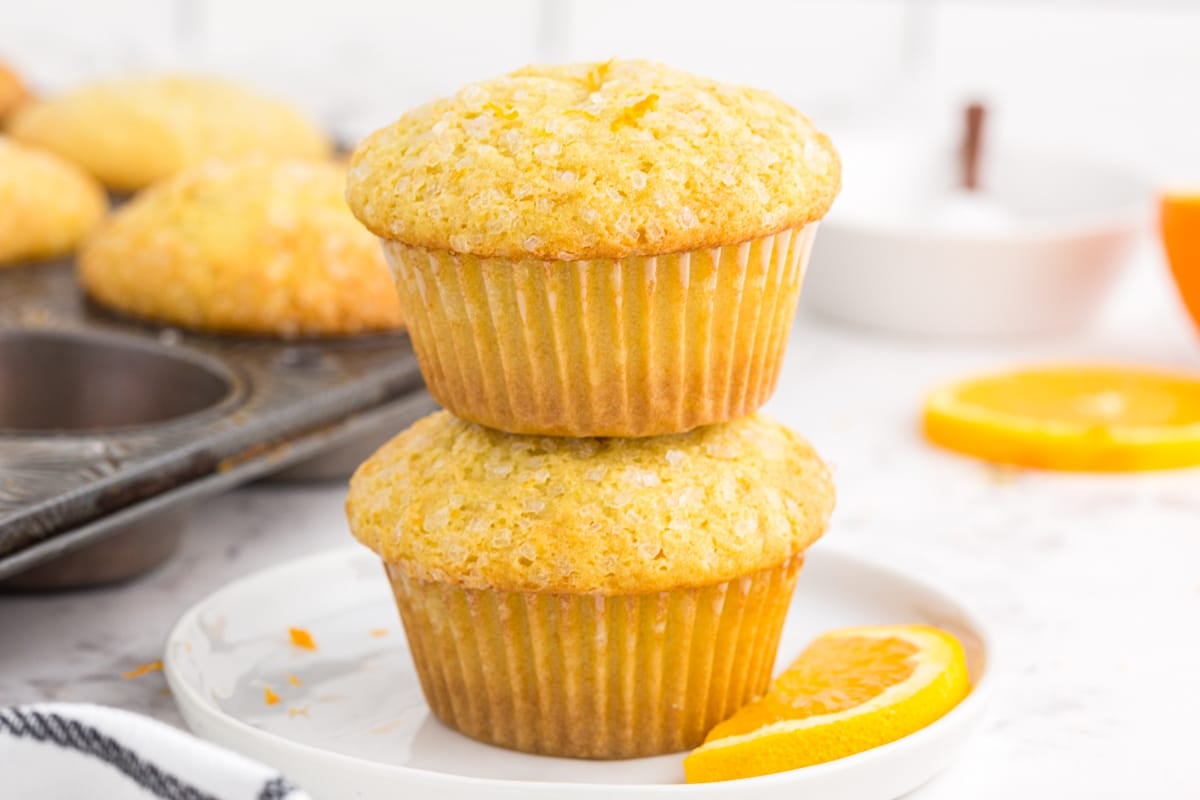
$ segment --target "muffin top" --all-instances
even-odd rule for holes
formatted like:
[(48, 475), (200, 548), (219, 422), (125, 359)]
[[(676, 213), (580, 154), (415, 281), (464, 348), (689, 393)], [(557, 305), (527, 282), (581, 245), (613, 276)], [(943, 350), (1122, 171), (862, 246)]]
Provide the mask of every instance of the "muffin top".
[(0, 122), (2, 122), (21, 105), (30, 99), (29, 92), (20, 76), (13, 70), (0, 61)]
[(45, 147), (81, 165), (108, 187), (120, 191), (134, 191), (210, 157), (230, 158), (259, 153), (276, 156), (319, 157), (329, 154), (330, 143), (309, 121), (290, 107), (230, 82), (205, 78), (169, 76), (136, 78), (96, 83), (59, 97), (26, 105), (11, 120), (10, 133), (16, 138)]
[(71, 252), (78, 242), (104, 215), (108, 204), (102, 187), (76, 166), (44, 151), (23, 146), (0, 135), (0, 265), (49, 258)]
[(806, 117), (768, 92), (720, 83), (652, 62), (616, 60), (602, 63), (528, 67), (500, 78), (468, 86), (452, 96), (415, 109), (363, 141), (353, 157), (347, 196), (356, 215), (377, 235), (419, 247), (514, 259), (566, 260), (650, 255), (734, 244), (817, 220), (827, 212), (840, 186), (840, 162), (830, 142)]
[(823, 535), (835, 498), (828, 471), (807, 442), (781, 425), (759, 414), (677, 435), (637, 439), (564, 439), (506, 434), (439, 413), (427, 417), (386, 444), (358, 469), (351, 482), (346, 511), (355, 536), (389, 562), (403, 563), (423, 577), (456, 582), (467, 587), (522, 591), (618, 594), (648, 592), (715, 583), (779, 564)]
[(79, 277), (95, 300), (133, 316), (211, 331), (284, 336), (353, 334), (401, 326), (402, 317), (396, 292), (376, 238), (358, 224), (346, 206), (343, 194), (345, 168), (334, 163), (252, 157), (236, 161), (211, 161), (189, 169), (136, 195), (88, 238), (79, 254)]

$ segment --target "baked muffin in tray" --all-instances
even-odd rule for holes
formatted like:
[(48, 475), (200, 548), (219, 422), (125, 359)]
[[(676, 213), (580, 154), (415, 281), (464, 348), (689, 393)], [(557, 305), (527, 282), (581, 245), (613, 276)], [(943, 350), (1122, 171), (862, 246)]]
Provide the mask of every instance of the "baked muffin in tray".
[(228, 80), (189, 76), (143, 76), (92, 83), (69, 92), (25, 105), (11, 120), (8, 131), (14, 138), (49, 149), (83, 167), (115, 193), (131, 193), (209, 158), (234, 158), (257, 154), (284, 157), (319, 158), (331, 152), (329, 139), (299, 112), (287, 105)]
[(81, 169), (49, 152), (26, 146), (0, 135), (0, 267), (36, 262), (69, 254), (106, 213), (108, 202), (102, 187)]
[(83, 244), (78, 257), (79, 278), (89, 295), (99, 303), (128, 316), (210, 332), (278, 337), (344, 336), (400, 329), (404, 325), (399, 301), (377, 240), (354, 219), (343, 198), (345, 167), (331, 162), (252, 157), (233, 161), (208, 161), (144, 190), (117, 211)]

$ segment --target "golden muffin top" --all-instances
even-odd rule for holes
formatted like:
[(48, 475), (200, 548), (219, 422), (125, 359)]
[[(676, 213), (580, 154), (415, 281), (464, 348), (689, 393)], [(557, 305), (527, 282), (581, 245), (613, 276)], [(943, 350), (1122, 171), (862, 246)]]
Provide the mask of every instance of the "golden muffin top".
[(613, 594), (647, 592), (714, 583), (775, 566), (821, 537), (833, 508), (834, 492), (828, 471), (806, 440), (759, 414), (677, 435), (635, 439), (566, 439), (507, 434), (463, 421), (440, 411), (401, 433), (360, 466), (351, 481), (346, 510), (354, 535), (388, 562), (406, 564), (419, 575), (478, 588), (524, 591)]
[(76, 166), (50, 153), (21, 145), (0, 135), (0, 265), (39, 260), (69, 253), (83, 236), (98, 223), (108, 209), (107, 199), (101, 186)]
[(236, 161), (208, 161), (142, 191), (120, 209), (84, 243), (78, 258), (80, 279), (95, 300), (130, 315), (210, 331), (286, 336), (305, 335), (344, 335), (400, 327), (402, 319), (398, 298), (377, 239), (359, 225), (347, 208), (343, 194), (345, 167), (333, 163), (253, 157)]
[(134, 191), (211, 157), (232, 158), (259, 153), (282, 157), (318, 158), (328, 154), (331, 146), (325, 136), (295, 109), (231, 82), (199, 77), (160, 76), (98, 82), (58, 97), (27, 105), (14, 116), (9, 129), (13, 137), (48, 148), (84, 167), (109, 188), (121, 191)]
[(830, 142), (807, 118), (769, 92), (720, 83), (652, 62), (616, 60), (602, 63), (528, 67), (500, 78), (468, 86), (453, 96), (416, 108), (364, 140), (353, 157), (347, 199), (358, 218), (379, 236), (419, 247), (515, 259), (569, 260), (649, 255), (734, 244), (817, 220), (827, 212), (840, 186), (840, 161)]

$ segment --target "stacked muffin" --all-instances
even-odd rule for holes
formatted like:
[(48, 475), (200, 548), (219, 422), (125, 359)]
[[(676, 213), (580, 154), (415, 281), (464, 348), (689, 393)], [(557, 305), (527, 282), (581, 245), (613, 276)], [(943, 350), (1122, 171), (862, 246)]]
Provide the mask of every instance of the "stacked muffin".
[(839, 187), (839, 161), (829, 142), (806, 118), (768, 93), (721, 84), (643, 61), (527, 68), (412, 111), (365, 141), (353, 158), (347, 195), (353, 211), (384, 243), (426, 382), (445, 409), (399, 435), (362, 465), (352, 480), (346, 509), (354, 535), (382, 556), (426, 696), (437, 717), (473, 738), (530, 752), (600, 759), (638, 756), (683, 750), (767, 687), (782, 625), (806, 548), (824, 532), (834, 502), (829, 473), (804, 439), (755, 412), (774, 389), (817, 220), (827, 211)]

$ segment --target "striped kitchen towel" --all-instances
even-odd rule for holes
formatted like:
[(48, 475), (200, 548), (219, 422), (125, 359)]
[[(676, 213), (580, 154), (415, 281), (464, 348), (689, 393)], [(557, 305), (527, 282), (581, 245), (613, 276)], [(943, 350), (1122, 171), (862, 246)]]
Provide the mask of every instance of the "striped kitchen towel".
[(0, 708), (0, 774), (3, 785), (0, 796), (17, 800), (58, 800), (62, 798), (102, 798), (114, 800), (307, 800), (307, 795), (290, 785), (278, 772), (157, 721), (130, 712), (94, 705), (49, 703)]

